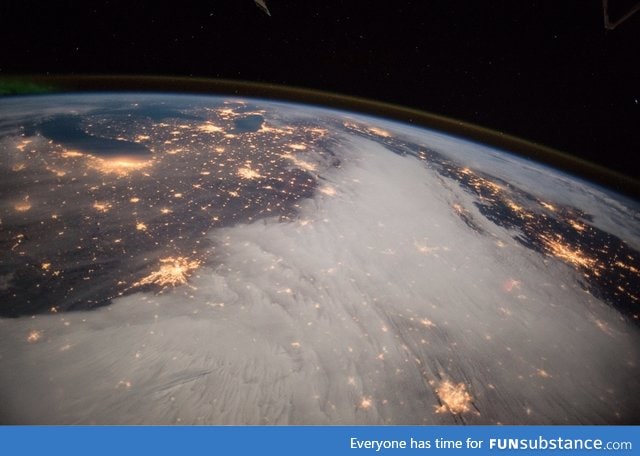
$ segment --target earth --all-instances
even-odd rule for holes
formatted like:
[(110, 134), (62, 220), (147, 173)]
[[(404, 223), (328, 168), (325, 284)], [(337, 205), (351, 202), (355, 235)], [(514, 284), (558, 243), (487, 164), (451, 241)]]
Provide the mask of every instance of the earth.
[(445, 133), (355, 113), (300, 104), (245, 98), (138, 93), (78, 94), (9, 97), (0, 100), (0, 422), (38, 424), (640, 424), (640, 207), (639, 202), (540, 163)]

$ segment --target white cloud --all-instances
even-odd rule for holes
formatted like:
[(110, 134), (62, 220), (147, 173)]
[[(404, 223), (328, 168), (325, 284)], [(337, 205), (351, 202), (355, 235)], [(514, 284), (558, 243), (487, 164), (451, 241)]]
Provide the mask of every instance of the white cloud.
[[(297, 221), (281, 223), (273, 219), (212, 231), (209, 262), (188, 285), (160, 295), (140, 293), (116, 300), (111, 306), (94, 311), (0, 321), (0, 354), (3, 364), (0, 399), (5, 404), (4, 421), (35, 423), (98, 423), (329, 424), (476, 423), (610, 423), (638, 420), (638, 332), (619, 318), (617, 312), (583, 291), (571, 271), (519, 245), (503, 230), (478, 217), (487, 235), (474, 232), (453, 212), (452, 204), (462, 202), (470, 212), (475, 210), (467, 194), (455, 186), (447, 186), (416, 159), (392, 154), (372, 142), (353, 138), (340, 167), (322, 181), (333, 189), (303, 202)], [(439, 385), (446, 380), (465, 384), (474, 406), (461, 416), (436, 412)], [(26, 342), (31, 330), (42, 332), (38, 342)]]

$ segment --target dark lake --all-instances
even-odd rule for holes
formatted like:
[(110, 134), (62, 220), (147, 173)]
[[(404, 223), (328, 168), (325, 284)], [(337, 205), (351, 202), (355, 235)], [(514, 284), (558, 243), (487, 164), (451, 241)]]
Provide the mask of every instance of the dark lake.
[(238, 132), (254, 132), (260, 130), (264, 121), (263, 116), (255, 114), (257, 115), (250, 115), (241, 118), (235, 119), (234, 124), (234, 130)]
[(34, 131), (32, 133), (38, 132), (47, 138), (67, 148), (77, 150), (81, 152), (99, 156), (135, 155), (139, 156), (150, 155), (150, 151), (146, 146), (134, 142), (91, 135), (85, 132), (81, 127), (81, 120), (78, 116), (68, 115), (54, 117), (32, 127)]

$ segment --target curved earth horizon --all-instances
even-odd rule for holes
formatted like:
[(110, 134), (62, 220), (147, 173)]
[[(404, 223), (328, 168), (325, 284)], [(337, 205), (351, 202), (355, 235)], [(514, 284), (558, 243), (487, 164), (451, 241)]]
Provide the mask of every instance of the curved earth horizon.
[(640, 420), (640, 325), (640, 206), (637, 201), (535, 161), (442, 132), (346, 111), (244, 97), (133, 93), (77, 94), (0, 98), (0, 206), (2, 250), (0, 254), (0, 423), (15, 424), (638, 424)]

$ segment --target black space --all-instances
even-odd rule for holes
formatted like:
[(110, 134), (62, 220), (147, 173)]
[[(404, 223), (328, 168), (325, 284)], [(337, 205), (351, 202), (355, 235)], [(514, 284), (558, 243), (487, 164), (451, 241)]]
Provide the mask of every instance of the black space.
[[(0, 75), (35, 74), (140, 74), (194, 76), (256, 81), (316, 89), (384, 101), (441, 114), (525, 138), (601, 164), (635, 178), (640, 176), (636, 155), (640, 149), (640, 12), (612, 31), (604, 30), (601, 0), (469, 0), (315, 0), (266, 0), (273, 16), (267, 16), (250, 0), (147, 2), (137, 1), (53, 2), (6, 0), (0, 2), (0, 36), (5, 46), (0, 55)], [(610, 0), (613, 19), (635, 4), (635, 0)]]

